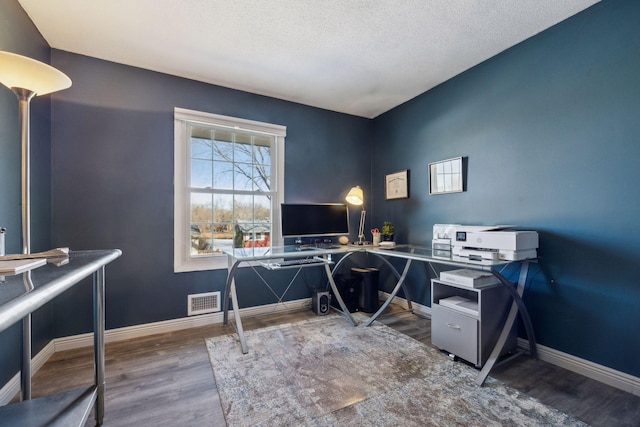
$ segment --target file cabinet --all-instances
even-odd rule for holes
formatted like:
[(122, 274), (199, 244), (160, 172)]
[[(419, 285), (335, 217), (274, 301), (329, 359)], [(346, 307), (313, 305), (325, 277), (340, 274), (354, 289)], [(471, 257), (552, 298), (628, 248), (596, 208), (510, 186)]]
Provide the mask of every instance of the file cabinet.
[[(431, 333), (433, 345), (471, 363), (478, 368), (483, 366), (495, 344), (506, 320), (511, 301), (511, 297), (507, 289), (501, 284), (490, 285), (474, 288), (450, 283), (434, 278), (431, 282)], [(506, 354), (515, 350), (517, 344), (516, 325), (514, 324), (501, 354)], [(452, 297), (461, 297), (471, 302), (465, 306), (445, 305), (448, 301), (442, 301)]]

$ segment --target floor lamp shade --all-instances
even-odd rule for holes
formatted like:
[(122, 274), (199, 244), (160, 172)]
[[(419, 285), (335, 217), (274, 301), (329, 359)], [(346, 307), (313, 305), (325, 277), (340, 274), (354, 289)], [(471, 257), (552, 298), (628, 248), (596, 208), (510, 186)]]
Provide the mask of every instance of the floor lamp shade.
[(7, 87), (11, 89), (19, 88), (28, 90), (35, 93), (35, 95), (44, 95), (70, 87), (72, 82), (69, 77), (57, 69), (39, 61), (20, 55), (8, 52), (0, 51), (0, 82)]

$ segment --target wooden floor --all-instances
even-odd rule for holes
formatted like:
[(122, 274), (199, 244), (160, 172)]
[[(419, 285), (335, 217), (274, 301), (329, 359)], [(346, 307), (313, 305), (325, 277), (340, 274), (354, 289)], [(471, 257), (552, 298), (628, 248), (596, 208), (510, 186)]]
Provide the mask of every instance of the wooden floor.
[[(234, 332), (232, 328), (218, 324), (178, 332), (155, 335), (150, 337), (106, 344), (106, 377), (107, 385), (104, 426), (224, 426), (225, 422), (203, 338)], [(640, 398), (541, 361), (523, 356), (493, 370), (492, 375), (510, 386), (593, 426), (640, 426)], [(33, 398), (92, 383), (93, 369), (92, 348), (56, 353), (35, 375), (33, 381)], [(393, 313), (380, 319), (383, 323), (418, 340), (430, 345), (430, 320), (392, 309)], [(286, 323), (316, 316), (309, 310), (242, 319), (246, 330), (279, 323)], [(86, 425), (94, 425), (91, 417)]]

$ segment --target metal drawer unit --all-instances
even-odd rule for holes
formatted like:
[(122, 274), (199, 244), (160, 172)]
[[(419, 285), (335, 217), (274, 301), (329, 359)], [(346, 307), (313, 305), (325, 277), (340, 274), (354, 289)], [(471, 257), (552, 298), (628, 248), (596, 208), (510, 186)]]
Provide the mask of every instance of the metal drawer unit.
[[(473, 364), (478, 368), (482, 367), (487, 360), (491, 351), (495, 345), (506, 319), (511, 300), (508, 290), (498, 284), (475, 288), (450, 283), (434, 278), (431, 282), (431, 303), (432, 313), (431, 322), (432, 344)], [(446, 306), (441, 301), (451, 297), (461, 297), (477, 304), (477, 310)], [(501, 354), (506, 354), (516, 349), (516, 328), (514, 324)]]

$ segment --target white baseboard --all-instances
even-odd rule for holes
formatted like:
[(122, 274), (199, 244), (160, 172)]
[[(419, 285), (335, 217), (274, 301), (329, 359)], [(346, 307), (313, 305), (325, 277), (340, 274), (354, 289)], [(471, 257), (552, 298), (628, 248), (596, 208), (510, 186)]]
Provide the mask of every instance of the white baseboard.
[[(640, 378), (543, 346), (538, 344), (537, 347), (539, 359), (569, 370), (640, 397)], [(145, 324), (109, 330), (105, 331), (105, 342), (114, 342), (157, 334), (222, 323), (223, 317), (222, 312), (214, 313)], [(93, 345), (93, 333), (79, 335), (54, 339), (32, 359), (32, 374), (36, 373), (52, 355), (59, 351), (69, 350)], [(310, 307), (310, 299), (302, 299), (281, 304), (273, 304), (242, 309), (240, 313), (244, 316), (254, 316), (271, 313), (281, 313)], [(8, 403), (20, 391), (20, 377), (18, 372), (0, 391), (0, 406)], [(431, 317), (431, 307), (412, 302), (414, 313), (427, 317)], [(408, 308), (407, 301), (398, 297), (393, 302), (404, 308)], [(519, 338), (519, 346), (528, 350), (528, 340)], [(380, 292), (385, 299), (389, 294)]]
[[(544, 361), (606, 384), (640, 397), (640, 378), (606, 367), (584, 359), (538, 344), (536, 344), (539, 359)], [(518, 346), (526, 350), (530, 349), (528, 340), (520, 338), (518, 340)]]
[[(20, 371), (0, 389), (0, 406), (8, 404), (20, 391), (20, 387), (21, 383), (20, 378)], [(34, 375), (46, 362), (56, 352), (54, 340), (49, 342), (36, 356), (32, 357), (32, 363), (31, 367), (32, 375)]]
[[(223, 322), (223, 312), (212, 313), (133, 326), (107, 330), (105, 333), (105, 343), (114, 342), (153, 335), (215, 324)], [(283, 313), (289, 311), (293, 311), (310, 306), (310, 299), (302, 299), (283, 303), (279, 303), (246, 308), (240, 310), (242, 316), (248, 317), (271, 313)], [(89, 346), (93, 345), (93, 333), (89, 333), (79, 335), (54, 339), (56, 352)], [(231, 311), (229, 315), (231, 319), (233, 315)]]

